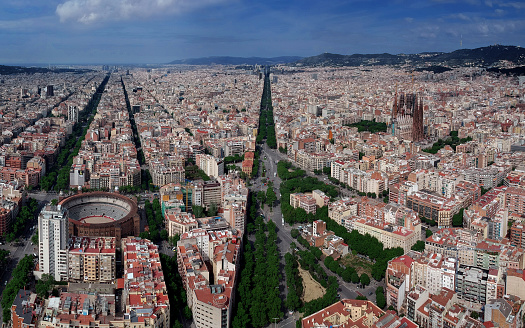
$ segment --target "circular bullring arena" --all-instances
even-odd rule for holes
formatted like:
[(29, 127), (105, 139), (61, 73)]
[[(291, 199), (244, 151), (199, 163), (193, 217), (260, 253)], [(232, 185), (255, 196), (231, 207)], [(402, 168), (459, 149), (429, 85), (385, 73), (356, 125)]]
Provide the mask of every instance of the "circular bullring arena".
[(105, 236), (116, 237), (118, 242), (122, 237), (133, 236), (138, 236), (140, 231), (140, 218), (137, 205), (134, 201), (125, 196), (116, 193), (102, 192), (91, 192), (77, 194), (64, 199), (58, 203), (67, 210), (67, 215), (69, 223), (69, 234), (75, 236)]

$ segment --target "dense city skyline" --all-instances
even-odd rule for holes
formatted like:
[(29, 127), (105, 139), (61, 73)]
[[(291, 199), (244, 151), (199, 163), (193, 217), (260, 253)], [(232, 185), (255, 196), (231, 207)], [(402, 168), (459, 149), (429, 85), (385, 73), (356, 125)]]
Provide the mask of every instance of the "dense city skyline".
[(135, 63), (165, 63), (178, 59), (212, 56), (252, 56), (269, 57), (285, 55), (310, 56), (326, 52), (346, 54), (359, 53), (415, 53), (429, 51), (451, 51), (461, 48), (474, 48), (493, 44), (520, 45), (525, 27), (522, 17), (525, 4), (511, 1), (464, 1), (440, 0), (417, 3), (379, 1), (371, 3), (366, 1), (337, 1), (328, 3), (296, 1), (272, 1), (261, 3), (244, 1), (218, 0), (177, 1), (173, 0), (104, 2), (92, 0), (59, 0), (36, 4), (32, 1), (4, 1), (1, 10), (0, 29), (3, 33), (4, 47), (0, 60), (1, 64), (32, 64)]

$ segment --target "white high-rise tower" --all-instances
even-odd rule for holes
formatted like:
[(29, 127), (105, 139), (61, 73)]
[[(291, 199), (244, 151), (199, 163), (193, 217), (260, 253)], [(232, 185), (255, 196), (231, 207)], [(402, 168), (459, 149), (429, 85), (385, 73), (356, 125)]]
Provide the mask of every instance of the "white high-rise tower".
[(68, 272), (67, 257), (68, 235), (68, 222), (66, 212), (60, 205), (48, 205), (39, 213), (38, 224), (39, 246), (39, 275), (46, 274), (51, 274), (56, 281), (67, 280)]
[(73, 106), (71, 104), (68, 108), (68, 119), (69, 121), (78, 122), (79, 118), (79, 110), (77, 106)]

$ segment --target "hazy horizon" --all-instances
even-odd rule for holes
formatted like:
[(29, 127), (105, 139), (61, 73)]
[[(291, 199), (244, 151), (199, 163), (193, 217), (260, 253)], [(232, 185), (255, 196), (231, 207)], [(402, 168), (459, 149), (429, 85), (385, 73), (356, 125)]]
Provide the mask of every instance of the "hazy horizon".
[(365, 53), (392, 53), (448, 52), (463, 48), (474, 48), (496, 44), (520, 46), (525, 30), (524, 10), (525, 4), (517, 1), (437, 0), (414, 3), (402, 0), (382, 1), (339, 0), (326, 3), (315, 1), (282, 1), (272, 0), (265, 2), (234, 0), (132, 0), (110, 1), (88, 0), (53, 0), (38, 3), (28, 0), (5, 0), (1, 8), (0, 29), (3, 33), (3, 50), (0, 56), (0, 64), (9, 65), (88, 64), (97, 65), (106, 63), (125, 64), (165, 64), (174, 60), (215, 56), (249, 57), (312, 56), (327, 52), (342, 54)]

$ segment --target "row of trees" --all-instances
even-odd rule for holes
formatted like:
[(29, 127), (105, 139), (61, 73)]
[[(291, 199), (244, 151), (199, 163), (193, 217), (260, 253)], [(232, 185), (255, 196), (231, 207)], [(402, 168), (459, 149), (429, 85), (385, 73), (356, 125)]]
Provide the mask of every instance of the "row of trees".
[(316, 210), (315, 214), (311, 213), (307, 213), (304, 209), (300, 208), (293, 208), (289, 203), (289, 195), (288, 198), (281, 197), (281, 211), (285, 221), (291, 225), (295, 223), (304, 223), (308, 222), (310, 223), (316, 220), (324, 220), (325, 217), (328, 216), (328, 207), (324, 206)]
[(298, 310), (302, 305), (301, 299), (303, 295), (304, 291), (303, 284), (303, 279), (299, 273), (297, 257), (291, 253), (286, 253), (284, 257), (285, 259), (285, 272), (288, 291), (287, 296), (285, 303), (286, 308), (293, 311)]
[(262, 143), (265, 139), (268, 146), (273, 149), (277, 149), (277, 144), (275, 132), (275, 128), (273, 116), (273, 108), (271, 96), (271, 87), (269, 78), (269, 74), (265, 74), (264, 86), (261, 101), (259, 123), (259, 127), (258, 134), (256, 140), (257, 143)]
[(12, 225), (12, 231), (6, 234), (5, 239), (7, 242), (11, 242), (20, 236), (23, 232), (27, 226), (33, 219), (36, 214), (38, 207), (38, 201), (32, 198), (28, 198), (25, 205), (21, 209), (15, 219), (15, 221)]
[(161, 240), (168, 240), (168, 233), (165, 228), (164, 219), (162, 212), (161, 206), (158, 198), (154, 198), (152, 203), (148, 200), (146, 200), (144, 205), (148, 227), (149, 231), (144, 231), (140, 233), (140, 237), (143, 238), (149, 239), (155, 242), (159, 242)]
[(65, 190), (69, 189), (69, 174), (70, 168), (73, 162), (73, 158), (78, 155), (79, 150), (88, 128), (93, 118), (102, 94), (109, 79), (109, 75), (107, 75), (91, 98), (89, 102), (83, 110), (79, 112), (79, 122), (87, 122), (88, 123), (86, 127), (82, 129), (80, 123), (76, 123), (73, 128), (73, 132), (69, 137), (64, 146), (61, 150), (53, 166), (43, 178), (41, 179), (40, 184), (41, 189), (48, 191), (55, 185), (55, 190)]
[[(297, 170), (289, 173), (299, 172), (294, 174), (286, 174), (283, 176), (280, 175), (279, 176), (283, 181), (280, 188), (282, 197), (286, 198), (285, 192), (289, 198), (289, 194), (299, 192), (310, 192), (317, 189), (322, 191), (331, 198), (334, 198), (338, 196), (338, 190), (333, 186), (325, 183), (321, 181), (314, 177), (308, 177), (304, 175), (298, 175), (303, 170)], [(279, 174), (279, 166), (282, 161), (280, 161), (278, 165), (278, 174)], [(290, 175), (295, 175), (295, 177), (291, 178)], [(293, 171), (296, 168), (292, 168)], [(288, 163), (288, 165), (292, 165)]]
[(267, 205), (268, 205), (271, 207), (273, 207), (274, 203), (277, 201), (277, 197), (273, 187), (273, 183), (274, 182), (270, 181), (268, 183), (265, 200)]
[(119, 192), (125, 194), (134, 194), (139, 192), (144, 189), (138, 186), (134, 186), (126, 185), (124, 186), (119, 187)]
[(249, 242), (245, 243), (244, 257), (240, 280), (238, 287), (238, 297), (237, 311), (232, 323), (233, 328), (254, 327), (262, 327), (266, 326), (275, 318), (280, 318), (284, 315), (281, 310), (282, 306), (282, 301), (280, 296), (279, 285), (281, 274), (279, 270), (279, 252), (276, 244), (277, 240), (277, 236), (275, 223), (271, 220), (266, 225), (262, 217), (258, 217), (255, 221), (256, 230), (255, 235), (255, 240), (253, 248)]
[(34, 266), (33, 263), (33, 255), (27, 255), (20, 260), (18, 264), (15, 268), (12, 273), (12, 277), (6, 286), (2, 294), (2, 299), (0, 303), (2, 307), (3, 311), (3, 321), (6, 323), (10, 321), (11, 317), (11, 307), (15, 298), (18, 294), (19, 290), (25, 288), (33, 279), (32, 271)]
[(191, 319), (192, 314), (190, 309), (187, 304), (187, 295), (182, 283), (182, 279), (179, 273), (176, 255), (172, 257), (162, 253), (160, 255), (161, 263), (168, 292), (168, 296), (170, 303), (170, 316), (172, 319), (172, 328), (182, 328), (183, 326), (179, 320), (174, 318), (182, 316), (180, 312), (182, 308), (182, 313), (187, 319)]

